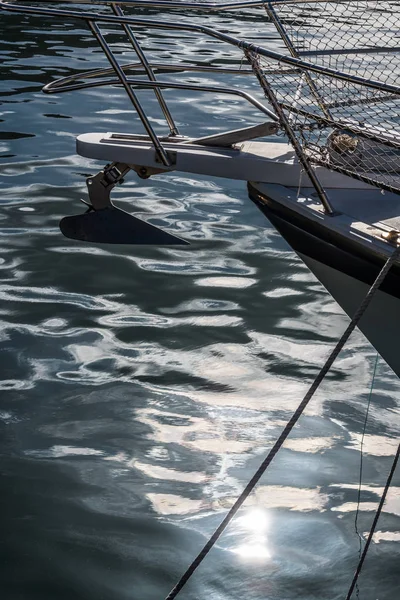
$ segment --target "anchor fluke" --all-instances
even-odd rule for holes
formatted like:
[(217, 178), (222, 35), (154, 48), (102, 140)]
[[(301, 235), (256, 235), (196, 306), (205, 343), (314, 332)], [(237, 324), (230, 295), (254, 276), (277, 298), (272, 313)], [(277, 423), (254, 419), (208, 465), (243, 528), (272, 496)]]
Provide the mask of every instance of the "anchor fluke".
[(118, 244), (151, 245), (188, 245), (186, 241), (140, 219), (114, 206), (110, 199), (110, 193), (117, 183), (123, 183), (123, 178), (130, 169), (128, 165), (121, 163), (113, 163), (108, 165), (96, 175), (86, 180), (90, 202), (83, 201), (88, 208), (86, 213), (79, 215), (69, 216), (62, 219), (59, 224), (61, 232), (68, 238), (76, 240), (95, 243)]
[(186, 245), (188, 242), (142, 220), (137, 218), (122, 210), (111, 205), (100, 210), (91, 210), (83, 214), (64, 217), (59, 224), (61, 232), (68, 238), (81, 241), (96, 243), (145, 245)]

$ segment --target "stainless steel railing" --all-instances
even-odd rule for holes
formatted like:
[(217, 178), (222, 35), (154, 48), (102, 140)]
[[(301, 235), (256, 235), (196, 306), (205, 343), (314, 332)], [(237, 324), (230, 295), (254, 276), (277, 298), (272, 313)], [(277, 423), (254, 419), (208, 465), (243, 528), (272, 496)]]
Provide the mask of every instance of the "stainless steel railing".
[[(108, 15), (101, 13), (72, 10), (46, 8), (38, 6), (29, 6), (0, 0), (0, 8), (5, 11), (61, 18), (76, 18), (87, 22), (146, 27), (157, 29), (176, 31), (184, 31), (203, 34), (227, 43), (242, 50), (248, 50), (282, 65), (307, 71), (362, 86), (398, 95), (400, 91), (400, 86), (384, 83), (368, 78), (347, 73), (267, 49), (207, 26), (175, 22), (171, 22), (164, 20), (138, 18), (130, 16)], [(185, 2), (160, 2), (149, 0), (122, 0), (117, 3), (106, 0), (96, 0), (96, 4), (139, 6), (143, 5), (154, 7), (184, 8), (200, 11), (205, 7), (216, 10), (231, 10), (238, 8), (265, 6), (265, 0), (250, 1), (238, 3), (208, 4), (197, 4)], [(305, 0), (272, 0), (271, 4), (281, 5), (286, 4), (302, 4)], [(307, 0), (307, 3), (326, 3), (326, 0)], [(94, 0), (79, 0), (79, 4), (91, 4)], [(41, 4), (47, 4), (53, 0), (41, 0)], [(66, 0), (71, 4), (78, 5), (72, 0)], [(344, 3), (352, 0), (339, 0)]]
[[(135, 109), (162, 163), (170, 167), (170, 160), (134, 89), (153, 89), (169, 129), (171, 138), (179, 135), (179, 131), (163, 95), (162, 89), (179, 89), (189, 91), (198, 91), (224, 94), (242, 97), (271, 119), (277, 121), (278, 119), (274, 113), (251, 95), (245, 91), (235, 88), (216, 86), (192, 85), (184, 83), (174, 83), (158, 81), (155, 73), (133, 31), (132, 25), (147, 27), (149, 25), (173, 30), (192, 29), (191, 27), (158, 21), (138, 19), (125, 15), (121, 5), (137, 6), (142, 5), (133, 0), (118, 3), (107, 0), (100, 0), (99, 4), (109, 5), (114, 14), (108, 15), (101, 13), (75, 10), (76, 4), (74, 2), (74, 10), (53, 8), (46, 6), (30, 6), (23, 4), (0, 2), (0, 8), (7, 11), (58, 18), (75, 18), (85, 21), (110, 64), (110, 69), (97, 69), (64, 78), (58, 79), (44, 86), (43, 91), (47, 93), (58, 93), (107, 85), (121, 85)], [(132, 64), (121, 65), (100, 29), (100, 25), (115, 24), (120, 26), (136, 55), (140, 66), (148, 81), (127, 77), (127, 71), (132, 70)], [(160, 69), (178, 72), (193, 71), (223, 71), (227, 73), (234, 72), (244, 74), (251, 74), (251, 70), (245, 70), (192, 66), (183, 66), (173, 65), (162, 65)], [(144, 2), (146, 6), (156, 6), (181, 8), (188, 3), (160, 3)], [(229, 3), (230, 8), (261, 5), (262, 1), (252, 2)], [(104, 75), (112, 74), (117, 77), (110, 79), (104, 79)], [(188, 2), (189, 8), (201, 8)], [(89, 4), (91, 0), (82, 0), (81, 4)], [(51, 0), (41, 3), (48, 6)], [(210, 4), (206, 9), (212, 9)], [(235, 40), (237, 45), (241, 40)], [(228, 8), (228, 3), (223, 8)]]
[[(133, 31), (132, 25), (151, 26), (177, 30), (187, 29), (197, 31), (198, 29), (161, 21), (137, 19), (125, 15), (121, 5), (137, 6), (142, 5), (133, 0), (118, 3), (107, 0), (100, 0), (100, 4), (109, 5), (114, 15), (107, 15), (103, 13), (80, 11), (75, 10), (52, 8), (45, 6), (29, 6), (25, 4), (13, 4), (6, 2), (0, 2), (0, 8), (7, 11), (58, 18), (75, 18), (84, 20), (104, 53), (110, 65), (110, 69), (98, 69), (59, 79), (44, 86), (43, 91), (47, 93), (58, 93), (107, 85), (121, 85), (135, 109), (163, 165), (170, 166), (170, 160), (134, 89), (153, 89), (169, 129), (171, 138), (179, 135), (179, 131), (163, 95), (162, 89), (179, 89), (189, 91), (198, 91), (224, 94), (242, 97), (271, 119), (278, 122), (278, 119), (274, 113), (251, 95), (245, 91), (235, 88), (216, 86), (194, 85), (183, 83), (174, 83), (158, 81), (155, 73)], [(148, 81), (129, 78), (126, 71), (132, 70), (132, 65), (121, 65), (98, 25), (115, 24), (120, 26), (136, 55), (140, 66)], [(220, 71), (245, 74), (246, 70), (234, 70), (230, 69), (193, 66), (163, 65), (162, 69), (178, 72), (191, 71)], [(146, 6), (181, 7), (188, 3), (159, 3), (145, 2)], [(261, 5), (261, 1), (255, 2), (229, 3), (230, 8)], [(112, 73), (117, 77), (104, 80), (104, 76)], [(192, 8), (200, 9), (191, 2), (187, 4)], [(89, 4), (91, 0), (83, 0), (82, 4)], [(241, 40), (235, 40), (237, 46)], [(52, 0), (48, 0), (45, 4), (49, 4)], [(210, 4), (206, 9), (212, 9)], [(247, 73), (252, 74), (248, 68)], [(227, 3), (223, 9), (228, 7)]]
[[(46, 85), (42, 90), (47, 93), (57, 93), (108, 85), (122, 86), (135, 109), (162, 163), (170, 167), (170, 159), (151, 123), (136, 93), (137, 89), (149, 89), (153, 90), (170, 132), (169, 140), (179, 136), (179, 131), (163, 95), (163, 90), (174, 89), (226, 94), (241, 97), (275, 122), (279, 122), (291, 140), (291, 124), (282, 113), (283, 105), (278, 103), (273, 92), (269, 93), (266, 79), (256, 60), (258, 56), (276, 64), (278, 73), (295, 73), (305, 77), (311, 88), (315, 101), (323, 108), (324, 116), (331, 122), (329, 109), (322, 101), (312, 79), (313, 74), (399, 96), (400, 86), (363, 77), (304, 60), (300, 52), (295, 51), (289, 39), (282, 37), (289, 53), (284, 54), (267, 49), (205, 25), (125, 15), (122, 7), (143, 7), (157, 9), (195, 11), (200, 12), (241, 10), (256, 7), (267, 7), (267, 15), (274, 23), (273, 5), (301, 4), (304, 0), (251, 0), (217, 3), (174, 2), (162, 0), (121, 0), (117, 2), (108, 0), (67, 0), (74, 8), (48, 8), (53, 0), (41, 0), (34, 6), (27, 5), (21, 0), (14, 3), (0, 0), (0, 9), (5, 11), (57, 18), (79, 19), (85, 22), (103, 51), (110, 65), (107, 69), (96, 69), (56, 80)], [(188, 32), (204, 35), (223, 42), (242, 51), (251, 69), (237, 69), (194, 65), (152, 64), (146, 56), (134, 32), (133, 27), (165, 30), (173, 32)], [(169, 71), (177, 73), (188, 71), (216, 71), (226, 73), (255, 74), (264, 92), (272, 106), (272, 110), (248, 93), (238, 88), (182, 83), (173, 83), (159, 80), (155, 71)], [(121, 28), (137, 57), (139, 62), (121, 65), (101, 29), (105, 25), (115, 25)], [(293, 144), (299, 158), (313, 182), (327, 213), (331, 211), (329, 204), (317, 181), (309, 160), (300, 145)], [(110, 7), (112, 14), (85, 9), (77, 10), (78, 4), (88, 5), (94, 2)], [(129, 77), (129, 73), (140, 69), (146, 80)], [(324, 0), (307, 0), (307, 3), (325, 4)], [(344, 5), (352, 0), (340, 0)], [(275, 72), (269, 69), (268, 74)], [(111, 74), (112, 78), (104, 78)]]

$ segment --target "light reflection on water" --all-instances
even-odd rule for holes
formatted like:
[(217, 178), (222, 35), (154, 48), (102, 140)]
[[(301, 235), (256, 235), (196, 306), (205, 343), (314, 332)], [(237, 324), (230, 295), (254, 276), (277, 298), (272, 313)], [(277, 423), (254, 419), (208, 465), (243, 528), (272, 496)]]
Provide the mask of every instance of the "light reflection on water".
[(269, 561), (272, 557), (272, 550), (269, 545), (268, 538), (268, 531), (269, 519), (267, 513), (261, 509), (256, 508), (247, 512), (236, 520), (236, 528), (243, 531), (244, 542), (232, 550), (239, 556), (246, 561), (257, 562)]
[[(2, 136), (0, 155), (1, 201), (0, 316), (1, 378), (0, 421), (4, 477), (1, 496), (5, 555), (1, 571), (6, 598), (162, 599), (234, 501), (271, 446), (348, 321), (248, 199), (243, 184), (171, 173), (144, 182), (132, 177), (115, 193), (119, 205), (191, 241), (189, 248), (92, 247), (64, 240), (56, 227), (61, 216), (79, 212), (85, 177), (102, 165), (74, 155), (74, 136), (89, 130), (140, 131), (119, 90), (99, 91), (52, 97), (42, 95), (38, 89), (52, 77), (102, 63), (85, 30), (59, 23), (51, 32), (39, 20), (4, 16), (0, 24), (3, 79), (2, 129), (14, 135)], [(375, 354), (360, 333), (355, 333), (268, 473), (196, 575), (185, 597), (237, 598), (240, 593), (253, 600), (342, 598), (357, 562), (358, 538), (354, 531), (360, 441)], [(395, 446), (399, 424), (398, 381), (381, 360), (378, 367), (364, 448), (364, 483), (360, 509), (359, 531), (368, 532)], [(398, 478), (390, 493), (361, 588), (363, 600), (394, 598), (398, 587), (399, 495)], [(179, 104), (179, 95), (170, 92), (171, 105), (182, 126), (199, 135), (260, 122), (251, 107), (203, 95)], [(202, 49), (210, 62), (225, 55), (218, 43), (189, 38), (188, 45), (168, 42), (161, 33), (150, 51), (184, 61)], [(240, 17), (209, 15), (207, 19), (249, 39), (266, 30), (254, 11)], [(154, 97), (144, 96), (157, 123)], [(236, 76), (233, 81), (255, 89), (254, 83)]]

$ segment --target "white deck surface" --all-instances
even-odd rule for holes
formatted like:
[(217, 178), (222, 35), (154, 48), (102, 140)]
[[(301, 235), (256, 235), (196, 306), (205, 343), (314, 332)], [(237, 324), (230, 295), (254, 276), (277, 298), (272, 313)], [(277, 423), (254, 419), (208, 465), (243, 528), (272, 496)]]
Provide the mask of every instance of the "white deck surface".
[[(173, 166), (164, 169), (168, 171), (177, 171), (214, 176), (246, 181), (258, 181), (298, 187), (301, 176), (302, 185), (312, 185), (302, 170), (291, 146), (285, 143), (248, 141), (232, 148), (203, 146), (187, 143), (177, 143), (163, 142), (163, 146), (169, 153), (174, 162)], [(81, 134), (77, 139), (77, 153), (85, 157), (110, 162), (122, 162), (126, 164), (157, 168), (163, 167), (158, 158), (151, 142), (147, 139), (126, 139), (127, 134), (97, 133)], [(370, 189), (368, 185), (322, 167), (317, 167), (316, 170), (323, 186), (327, 188)], [(125, 137), (118, 138), (118, 134)]]

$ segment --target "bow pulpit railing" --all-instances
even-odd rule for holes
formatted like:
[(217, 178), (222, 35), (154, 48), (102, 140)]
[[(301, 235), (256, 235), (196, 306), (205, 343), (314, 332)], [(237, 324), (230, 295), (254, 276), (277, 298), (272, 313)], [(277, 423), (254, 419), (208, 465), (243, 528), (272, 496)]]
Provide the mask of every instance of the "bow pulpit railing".
[[(7, 11), (57, 18), (84, 20), (104, 53), (109, 66), (68, 76), (49, 83), (42, 90), (47, 93), (58, 93), (107, 85), (117, 85), (124, 88), (163, 166), (170, 166), (171, 160), (164, 141), (182, 143), (189, 139), (180, 132), (165, 98), (164, 90), (173, 89), (188, 93), (199, 91), (238, 96), (249, 102), (276, 124), (275, 130), (283, 132), (291, 143), (302, 166), (314, 186), (326, 212), (333, 212), (325, 191), (319, 182), (316, 166), (322, 166), (360, 180), (384, 190), (400, 193), (400, 47), (398, 43), (400, 3), (389, 0), (311, 0), (304, 2), (298, 0), (252, 1), (211, 3), (128, 0), (121, 2), (99, 1), (97, 9), (90, 1), (68, 2), (61, 5), (42, 1), (30, 6), (21, 0), (14, 3), (0, 1), (0, 8)], [(243, 67), (238, 60), (237, 66), (153, 62), (146, 56), (137, 34), (142, 30), (149, 32), (162, 29), (175, 37), (187, 32), (209, 37), (229, 45), (247, 59), (248, 67)], [(208, 26), (174, 19), (174, 10), (196, 11), (197, 16), (202, 13), (252, 9), (258, 7), (269, 26), (273, 25), (280, 36), (281, 46), (278, 52)], [(240, 88), (188, 83), (178, 77), (195, 72), (218, 72), (256, 76), (269, 105), (265, 105), (246, 91)], [(169, 130), (168, 136), (160, 136), (155, 130), (139, 97), (139, 89), (153, 89)], [(123, 63), (102, 31), (106, 27), (118, 27), (127, 38), (135, 57), (135, 62)], [(169, 16), (160, 19), (159, 12), (149, 19), (136, 16), (143, 7), (165, 11)], [(163, 73), (176, 74), (176, 82), (162, 80)]]

